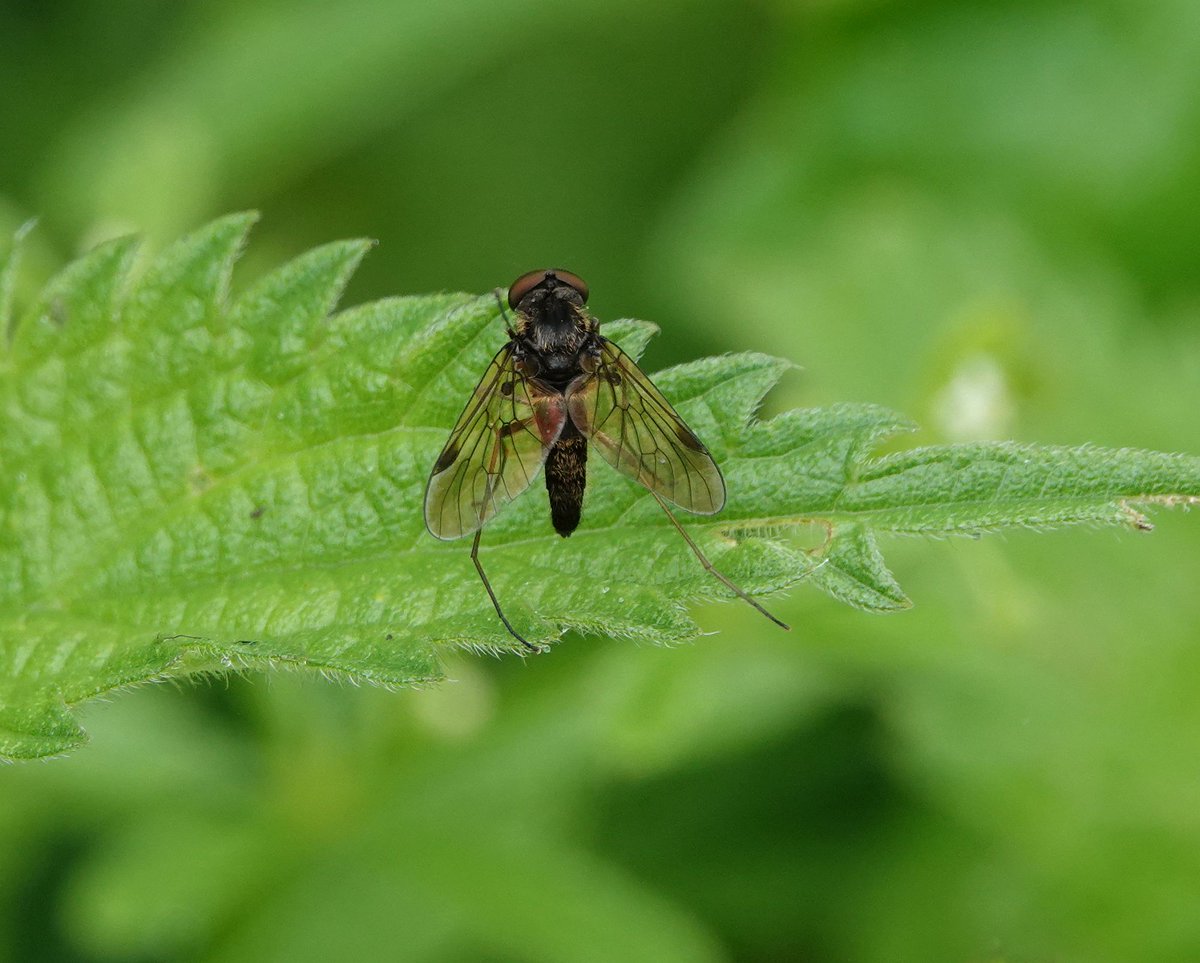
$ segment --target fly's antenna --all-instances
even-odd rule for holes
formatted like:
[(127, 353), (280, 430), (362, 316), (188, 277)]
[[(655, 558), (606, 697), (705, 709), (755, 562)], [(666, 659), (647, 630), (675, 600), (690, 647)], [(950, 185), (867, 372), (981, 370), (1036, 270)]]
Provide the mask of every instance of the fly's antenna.
[(673, 525), (707, 571), (739, 597), (750, 605), (771, 621), (786, 630), (790, 630), (790, 626), (773, 615), (754, 599), (722, 573), (714, 567), (699, 547), (680, 524), (662, 497), (652, 489), (648, 489), (667, 515)]
[(503, 320), (505, 324), (507, 333), (511, 339), (516, 339), (516, 333), (512, 327), (504, 304), (504, 300), (501, 296), (501, 289), (497, 287), (493, 290), (493, 294), (496, 300)]
[(535, 654), (541, 654), (547, 650), (532, 643), (519, 634), (505, 615), (479, 558), (479, 552), (486, 506), (491, 503), (494, 495), (496, 459), (499, 452), (498, 437), (497, 447), (493, 449), (487, 484), (480, 508), (479, 526), (476, 530), (471, 551), (471, 559), (499, 618), (509, 633), (521, 643), (526, 649)]

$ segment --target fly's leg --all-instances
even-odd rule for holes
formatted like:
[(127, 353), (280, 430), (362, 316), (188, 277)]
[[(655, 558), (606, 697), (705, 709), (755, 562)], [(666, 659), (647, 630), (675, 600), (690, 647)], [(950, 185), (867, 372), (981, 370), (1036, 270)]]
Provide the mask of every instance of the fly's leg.
[(471, 552), (471, 558), (495, 609), (498, 616), (508, 632), (532, 653), (540, 654), (545, 651), (542, 647), (532, 644), (519, 634), (506, 617), (486, 575), (478, 555), (482, 531), (482, 527), (476, 531)]
[[(532, 644), (517, 632), (504, 613), (479, 558), (479, 550), (483, 525), (476, 529), (471, 552), (471, 558), (498, 616), (508, 632), (532, 653), (540, 654), (545, 651), (542, 647)], [(498, 432), (488, 468), (488, 482), (482, 506), (486, 506), (492, 499), (497, 471), (497, 464), (500, 459), (502, 448), (500, 443), (503, 438), (525, 428), (526, 419), (504, 425)]]
[(676, 529), (691, 549), (706, 570), (739, 597), (749, 604), (767, 618), (784, 629), (790, 631), (790, 626), (773, 615), (754, 599), (713, 566), (699, 547), (680, 524), (664, 500), (658, 493), (651, 490), (651, 493), (658, 502)]

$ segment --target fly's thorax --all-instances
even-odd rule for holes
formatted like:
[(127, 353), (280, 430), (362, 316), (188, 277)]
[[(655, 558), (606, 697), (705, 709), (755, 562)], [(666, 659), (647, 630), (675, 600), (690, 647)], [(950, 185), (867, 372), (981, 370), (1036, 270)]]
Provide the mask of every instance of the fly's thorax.
[(586, 327), (588, 319), (582, 294), (571, 286), (549, 281), (533, 288), (520, 300), (515, 309), (522, 322), (530, 328), (548, 327), (559, 328), (582, 325)]
[(560, 342), (565, 342), (584, 334), (591, 328), (591, 320), (584, 308), (567, 300), (549, 297), (535, 300), (532, 305), (523, 304), (517, 329), (543, 348), (556, 346)]
[(516, 308), (518, 319), (517, 331), (524, 343), (534, 352), (543, 356), (562, 356), (577, 353), (596, 326), (584, 307), (584, 295), (579, 289), (560, 281), (549, 271), (544, 281), (532, 287), (520, 300)]
[(572, 321), (548, 323), (541, 322), (531, 323), (526, 329), (525, 334), (533, 349), (542, 355), (555, 354), (578, 354), (588, 339), (589, 332), (585, 323)]
[(594, 349), (597, 338), (590, 318), (581, 310), (565, 318), (548, 320), (544, 317), (522, 317), (516, 333), (518, 369), (527, 376), (538, 377), (553, 386), (563, 386), (582, 371), (581, 363)]

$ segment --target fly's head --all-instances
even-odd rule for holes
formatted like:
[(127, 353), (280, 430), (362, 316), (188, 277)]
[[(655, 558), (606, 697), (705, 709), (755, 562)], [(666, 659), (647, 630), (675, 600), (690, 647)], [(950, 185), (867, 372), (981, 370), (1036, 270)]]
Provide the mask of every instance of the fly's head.
[(536, 335), (537, 329), (548, 329), (547, 333), (568, 328), (587, 327), (589, 318), (585, 308), (588, 296), (588, 285), (577, 275), (561, 269), (547, 269), (527, 273), (513, 282), (509, 289), (508, 304), (520, 317), (523, 328), (533, 327)]

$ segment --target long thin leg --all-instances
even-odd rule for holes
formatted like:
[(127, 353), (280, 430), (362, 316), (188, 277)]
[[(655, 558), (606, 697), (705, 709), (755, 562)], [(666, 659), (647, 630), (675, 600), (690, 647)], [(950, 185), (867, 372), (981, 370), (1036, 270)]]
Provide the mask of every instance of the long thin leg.
[[(529, 642), (517, 632), (504, 614), (480, 561), (478, 555), (482, 532), (484, 512), (481, 510), (479, 527), (476, 531), (472, 547), (471, 558), (491, 600), (498, 616), (508, 631), (528, 649), (535, 653), (542, 653), (544, 649)], [(499, 442), (505, 433), (510, 434), (514, 433), (526, 424), (526, 420), (522, 419), (504, 426), (498, 434), (487, 468), (488, 480), (482, 504), (487, 505), (492, 500), (498, 469), (498, 461), (502, 462), (502, 449)], [(499, 301), (498, 290), (496, 294)]]
[(790, 631), (790, 626), (773, 615), (754, 599), (713, 566), (698, 546), (679, 523), (665, 501), (658, 493), (651, 490), (652, 494), (667, 515), (670, 520), (706, 570), (723, 584), (767, 618), (784, 629)]
[(478, 556), (482, 531), (482, 527), (476, 531), (471, 552), (471, 558), (489, 596), (498, 616), (510, 634), (532, 652), (540, 654), (544, 651), (541, 647), (533, 644), (528, 641), (517, 632), (505, 615), (486, 575)]

